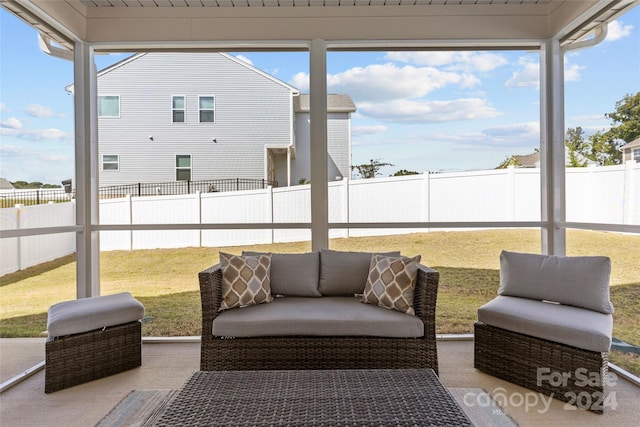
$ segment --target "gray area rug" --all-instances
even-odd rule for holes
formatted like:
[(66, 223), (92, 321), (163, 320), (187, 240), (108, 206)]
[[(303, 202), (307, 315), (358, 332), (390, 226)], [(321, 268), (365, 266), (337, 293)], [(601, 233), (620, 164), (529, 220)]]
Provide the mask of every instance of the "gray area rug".
[[(121, 400), (95, 427), (146, 427), (151, 426), (170, 400), (176, 391), (172, 390), (134, 390)], [(518, 425), (484, 390), (475, 388), (449, 388), (448, 390), (466, 414), (476, 427), (517, 427)]]
[(176, 391), (174, 390), (133, 390), (114, 407), (95, 427), (144, 427), (151, 426), (156, 418), (160, 414)]
[(448, 388), (448, 390), (465, 413), (476, 427), (517, 427), (518, 425), (485, 390), (477, 388)]

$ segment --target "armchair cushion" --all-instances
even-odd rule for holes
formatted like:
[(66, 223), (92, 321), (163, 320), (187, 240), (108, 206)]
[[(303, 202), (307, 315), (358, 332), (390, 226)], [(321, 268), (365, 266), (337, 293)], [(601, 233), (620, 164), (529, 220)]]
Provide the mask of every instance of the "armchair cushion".
[(609, 352), (612, 338), (613, 319), (612, 315), (581, 308), (545, 302), (524, 298), (505, 296), (499, 296), (478, 309), (478, 320), (488, 325), (531, 336), (596, 352)]
[(585, 256), (573, 257), (530, 254), (502, 251), (500, 258), (500, 285), (498, 295), (527, 298), (541, 301), (545, 300), (592, 310), (606, 314), (613, 313), (613, 307), (610, 301), (609, 290), (609, 279), (611, 268), (610, 258), (602, 256)]

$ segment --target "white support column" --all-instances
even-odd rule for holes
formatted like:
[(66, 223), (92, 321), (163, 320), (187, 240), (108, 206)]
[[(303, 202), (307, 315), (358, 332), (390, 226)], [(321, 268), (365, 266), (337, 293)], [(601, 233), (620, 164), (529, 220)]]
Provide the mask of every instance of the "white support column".
[(99, 233), (91, 231), (92, 224), (99, 224), (98, 200), (99, 196), (98, 188), (98, 150), (97, 127), (97, 74), (95, 66), (93, 48), (84, 42), (76, 41), (74, 48), (74, 94), (75, 128), (76, 217), (77, 225), (82, 226), (82, 231), (77, 233), (76, 240), (77, 268), (76, 266), (77, 299), (100, 295), (99, 276)]
[(557, 227), (557, 223), (566, 221), (565, 193), (564, 96), (564, 57), (558, 39), (551, 39), (542, 45), (540, 54), (541, 140), (540, 146), (541, 170), (541, 219), (546, 225), (542, 226), (541, 246), (542, 254), (561, 255), (566, 255), (566, 230)]
[(327, 116), (326, 45), (324, 40), (315, 39), (311, 42), (310, 49), (310, 139), (311, 144), (310, 153), (311, 199), (311, 229), (312, 251), (328, 248), (328, 168), (327, 157), (328, 153), (327, 144)]

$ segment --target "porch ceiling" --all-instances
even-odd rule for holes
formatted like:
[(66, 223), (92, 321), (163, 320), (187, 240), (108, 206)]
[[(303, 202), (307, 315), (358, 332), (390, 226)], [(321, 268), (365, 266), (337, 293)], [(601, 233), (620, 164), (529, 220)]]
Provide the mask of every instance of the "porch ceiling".
[(97, 50), (208, 49), (220, 48), (227, 42), (229, 49), (254, 48), (261, 45), (266, 48), (300, 47), (311, 39), (341, 42), (363, 43), (377, 42), (390, 45), (426, 48), (478, 48), (535, 46), (539, 41), (557, 37), (565, 44), (587, 37), (599, 24), (612, 20), (640, 2), (636, 0), (0, 0), (1, 5), (61, 44), (71, 48), (76, 38), (92, 43)]

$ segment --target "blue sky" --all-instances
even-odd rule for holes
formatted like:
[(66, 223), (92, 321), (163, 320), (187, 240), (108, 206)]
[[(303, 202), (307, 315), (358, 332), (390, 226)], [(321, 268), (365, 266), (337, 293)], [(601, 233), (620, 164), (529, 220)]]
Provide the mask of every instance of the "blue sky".
[[(352, 117), (352, 164), (357, 165), (376, 159), (395, 165), (381, 170), (384, 177), (400, 169), (422, 172), (492, 169), (510, 154), (529, 154), (539, 147), (539, 116), (538, 53), (522, 51), (481, 52), (328, 52), (328, 92), (350, 94), (358, 108)], [(72, 63), (46, 55), (39, 50), (36, 31), (0, 8), (0, 176), (13, 181), (19, 180), (58, 184), (61, 180), (73, 177), (73, 99), (63, 88), (73, 81)], [(589, 134), (609, 127), (610, 122), (604, 115), (615, 110), (615, 103), (626, 95), (640, 91), (640, 8), (637, 7), (610, 25), (607, 39), (595, 47), (566, 54), (565, 87), (566, 127), (580, 126)], [(257, 67), (308, 93), (308, 55), (304, 53), (245, 53), (237, 54)], [(96, 56), (98, 70), (124, 59), (126, 54)]]

